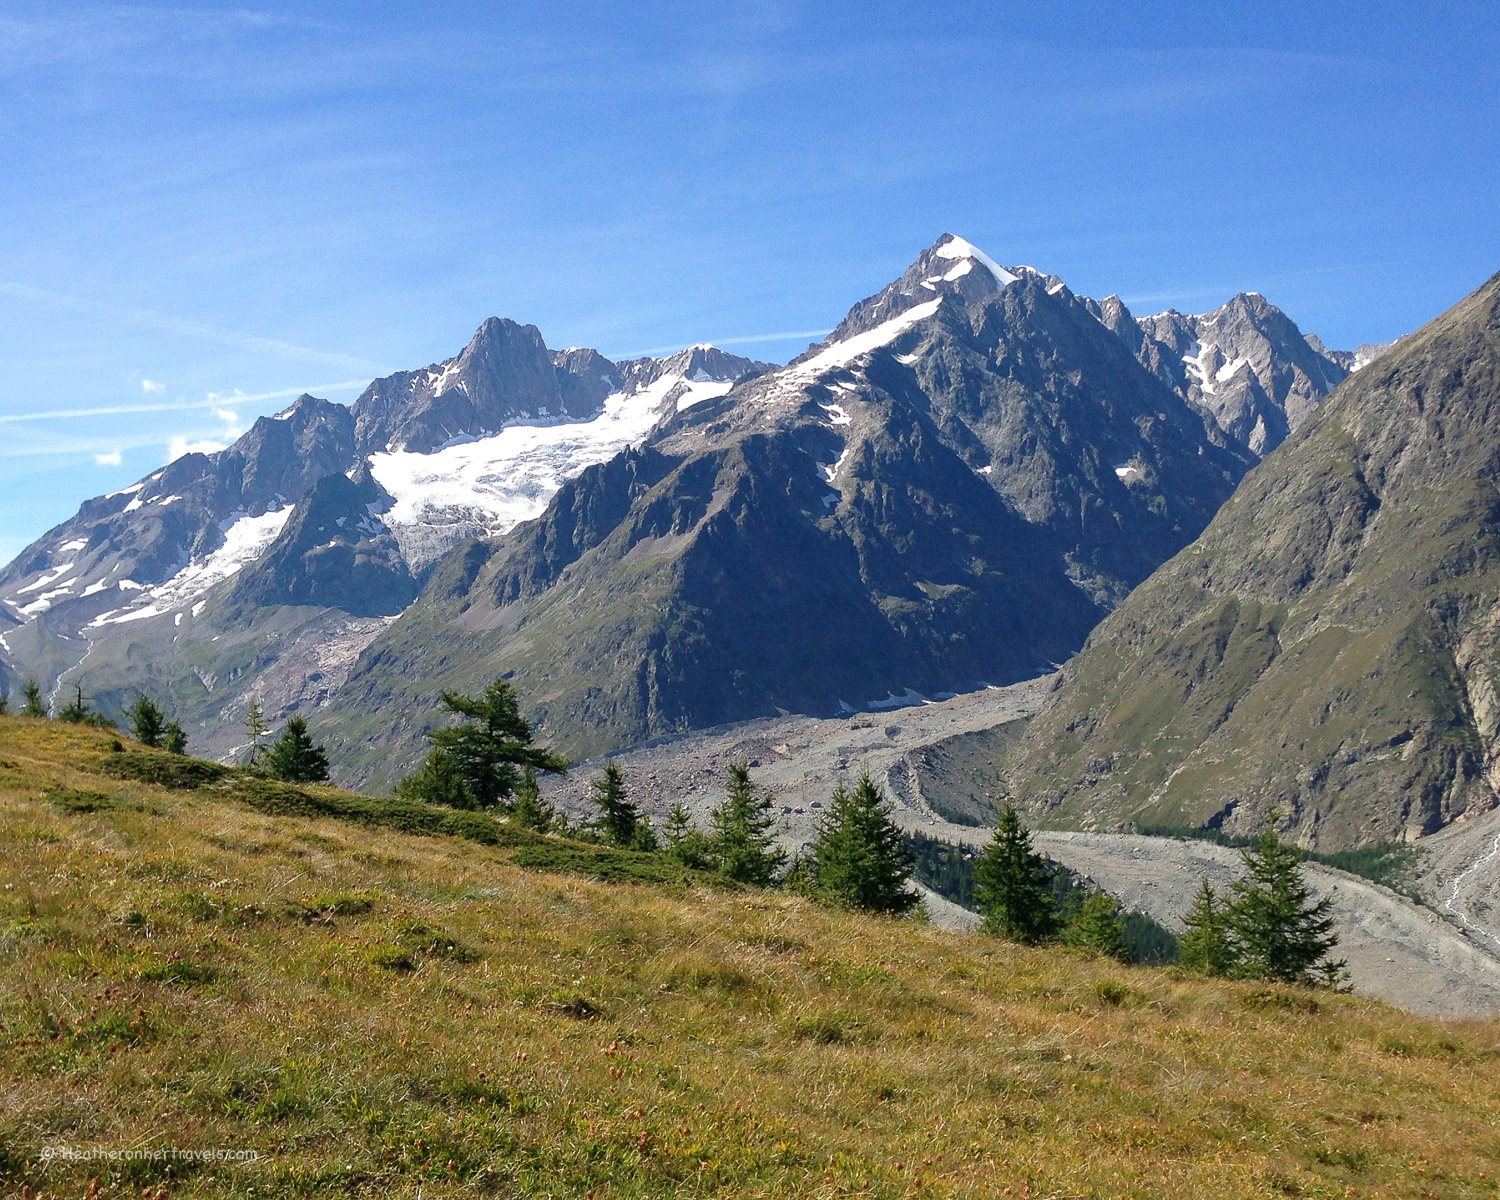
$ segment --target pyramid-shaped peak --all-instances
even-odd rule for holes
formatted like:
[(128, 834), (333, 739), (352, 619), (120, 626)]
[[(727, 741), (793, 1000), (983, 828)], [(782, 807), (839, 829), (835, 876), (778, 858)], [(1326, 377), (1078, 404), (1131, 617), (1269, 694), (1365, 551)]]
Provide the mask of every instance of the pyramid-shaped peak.
[[(934, 245), (931, 252), (938, 258), (949, 260), (967, 260), (983, 265), (1002, 288), (1020, 277), (1006, 268), (966, 239), (950, 233), (944, 233)], [(1029, 268), (1033, 273), (1041, 274)]]
[(924, 250), (902, 275), (879, 292), (855, 305), (822, 346), (826, 347), (866, 332), (917, 306), (951, 295), (965, 305), (979, 301), (1017, 282), (1025, 275), (1048, 278), (1030, 269), (1008, 269), (965, 238), (945, 232), (931, 246)]

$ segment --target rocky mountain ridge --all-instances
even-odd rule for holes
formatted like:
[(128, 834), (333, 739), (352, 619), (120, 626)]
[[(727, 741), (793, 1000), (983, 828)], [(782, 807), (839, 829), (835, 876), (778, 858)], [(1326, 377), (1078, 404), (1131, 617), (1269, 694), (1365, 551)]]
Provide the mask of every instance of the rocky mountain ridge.
[(1413, 838), (1495, 806), (1500, 798), (1500, 568), (1500, 499), (1496, 490), (1500, 433), (1500, 279), (1499, 275), (1455, 307), (1363, 368), (1252, 473), (1201, 537), (1149, 578), (1095, 631), (1083, 653), (1063, 670), (1057, 691), (1007, 761), (1008, 786), (1038, 820), (1060, 827), (1207, 826), (1239, 834), (1258, 830), (1271, 815), (1308, 846), (1338, 848)]

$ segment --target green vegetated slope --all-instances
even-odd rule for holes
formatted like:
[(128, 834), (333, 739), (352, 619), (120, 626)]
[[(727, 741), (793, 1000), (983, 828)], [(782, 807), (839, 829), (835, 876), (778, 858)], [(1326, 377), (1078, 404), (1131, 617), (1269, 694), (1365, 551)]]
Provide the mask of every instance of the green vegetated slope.
[[(109, 732), (0, 717), (0, 1191), (53, 1195), (683, 1196), (728, 1194), (901, 1197), (1078, 1196), (1493, 1196), (1500, 1163), (1500, 1031), (1494, 1022), (1440, 1025), (1348, 996), (1209, 981), (829, 910), (780, 894), (710, 887), (689, 872), (649, 875), (643, 857), (516, 833), (481, 814), (446, 814), (326, 789), (276, 786), (135, 749), (111, 755)], [(178, 1157), (64, 1160), (56, 1150), (176, 1150)], [(189, 1161), (184, 1151), (244, 1151), (252, 1161)]]
[(1203, 826), (1253, 833), (1273, 808), (1304, 844), (1326, 849), (1352, 848), (1417, 836), (1496, 802), (1491, 762), (1497, 739), (1500, 611), (1500, 283), (1499, 276), (1342, 385), (1308, 424), (1249, 474), (1203, 535), (1149, 578), (1096, 630), (1006, 763), (1007, 785), (1037, 821), (1056, 827)]

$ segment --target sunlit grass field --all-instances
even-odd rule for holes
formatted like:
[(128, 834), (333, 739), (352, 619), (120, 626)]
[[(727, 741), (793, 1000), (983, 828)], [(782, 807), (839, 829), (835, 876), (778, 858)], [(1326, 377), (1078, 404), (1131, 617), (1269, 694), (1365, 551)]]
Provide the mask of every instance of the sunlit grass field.
[[(1339, 1197), (1494, 1197), (1500, 1162), (1500, 1021), (1441, 1025), (1351, 996), (1206, 981), (827, 909), (784, 895), (716, 886), (703, 878), (538, 837), (420, 835), (337, 817), (276, 816), (234, 777), (186, 791), (109, 777), (110, 732), (0, 717), (0, 1193), (56, 1196), (436, 1196)], [(189, 1161), (164, 1151), (253, 1150), (254, 1161)], [(111, 1161), (61, 1158), (60, 1151), (163, 1152)], [(335, 808), (359, 803), (329, 789), (309, 789)]]

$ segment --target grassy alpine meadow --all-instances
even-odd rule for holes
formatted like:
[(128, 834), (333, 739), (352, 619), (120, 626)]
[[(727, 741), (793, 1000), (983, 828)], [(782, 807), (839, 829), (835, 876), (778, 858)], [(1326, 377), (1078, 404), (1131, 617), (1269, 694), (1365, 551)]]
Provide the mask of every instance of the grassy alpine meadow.
[(826, 909), (783, 894), (728, 887), (645, 857), (525, 834), (480, 817), (443, 825), (442, 816), (321, 788), (268, 788), (211, 766), (191, 770), (133, 746), (111, 753), (112, 732), (11, 717), (0, 725), (0, 1193), (44, 1196), (368, 1196), (1493, 1197), (1500, 1165), (1500, 1021), (1440, 1025), (1352, 996), (1204, 980)]

